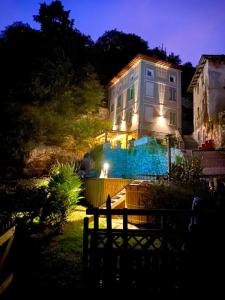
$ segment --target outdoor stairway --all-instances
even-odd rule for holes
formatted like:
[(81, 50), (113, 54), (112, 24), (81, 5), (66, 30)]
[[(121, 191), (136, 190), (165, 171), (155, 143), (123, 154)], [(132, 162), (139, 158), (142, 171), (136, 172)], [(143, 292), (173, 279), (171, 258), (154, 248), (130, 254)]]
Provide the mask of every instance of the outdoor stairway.
[(193, 150), (198, 149), (198, 144), (194, 139), (192, 135), (183, 135), (182, 138), (183, 136), (184, 148), (186, 150)]
[[(124, 188), (121, 190), (115, 195), (111, 198), (111, 208), (114, 209), (118, 207), (118, 206), (123, 204), (124, 201), (125, 203), (126, 195), (126, 189)], [(99, 208), (106, 209), (106, 202)]]
[[(117, 206), (121, 206), (125, 207), (126, 193), (126, 189), (124, 188), (117, 193), (117, 194), (112, 197), (111, 198), (111, 208), (114, 209), (119, 207)], [(142, 180), (136, 179), (138, 180), (134, 180), (128, 185), (138, 185), (144, 181), (146, 180)], [(99, 208), (106, 209), (106, 202)]]

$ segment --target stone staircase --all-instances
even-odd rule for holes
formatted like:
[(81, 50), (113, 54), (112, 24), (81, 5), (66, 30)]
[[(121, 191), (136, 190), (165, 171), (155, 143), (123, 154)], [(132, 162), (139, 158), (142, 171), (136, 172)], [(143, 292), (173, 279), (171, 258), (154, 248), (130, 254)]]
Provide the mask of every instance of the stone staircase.
[[(111, 198), (111, 208), (114, 209), (120, 207), (125, 207), (126, 191), (126, 189), (124, 188), (117, 193), (117, 194), (112, 197)], [(106, 209), (106, 201), (100, 208), (102, 209)]]
[(183, 136), (184, 148), (186, 150), (194, 150), (198, 149), (198, 144), (195, 140), (192, 135), (183, 135), (182, 138)]
[[(112, 197), (111, 198), (111, 207), (112, 209), (119, 208), (123, 208), (125, 207), (126, 193), (126, 189), (124, 188), (117, 193), (117, 194)], [(129, 185), (138, 185), (144, 181), (146, 181), (147, 180), (142, 180), (136, 179), (129, 183)], [(106, 201), (100, 208), (102, 209), (106, 209)]]

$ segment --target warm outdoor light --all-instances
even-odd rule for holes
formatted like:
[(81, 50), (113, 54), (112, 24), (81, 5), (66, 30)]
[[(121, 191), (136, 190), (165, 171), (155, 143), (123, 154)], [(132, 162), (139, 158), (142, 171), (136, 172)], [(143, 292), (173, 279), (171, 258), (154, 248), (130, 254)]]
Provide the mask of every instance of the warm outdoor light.
[(112, 130), (116, 130), (115, 131), (118, 129), (118, 125), (114, 124)]
[(104, 178), (108, 178), (108, 177), (109, 163), (105, 162), (103, 166)]
[(163, 115), (161, 115), (158, 117), (158, 121), (159, 125), (163, 126), (164, 124), (165, 126), (165, 119)]
[(101, 171), (100, 178), (108, 178), (109, 163), (107, 162), (106, 161), (103, 165), (103, 167)]
[(122, 130), (120, 131), (126, 131), (126, 121), (124, 120), (122, 120), (120, 129)]
[(136, 113), (135, 112), (132, 116), (132, 126), (133, 126), (137, 125), (138, 121), (138, 114)]

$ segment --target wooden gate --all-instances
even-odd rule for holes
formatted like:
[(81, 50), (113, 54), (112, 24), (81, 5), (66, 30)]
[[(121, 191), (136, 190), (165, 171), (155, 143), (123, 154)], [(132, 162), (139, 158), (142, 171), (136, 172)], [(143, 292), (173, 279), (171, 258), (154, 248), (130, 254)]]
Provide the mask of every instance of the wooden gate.
[[(108, 196), (107, 205), (107, 209), (98, 209), (100, 208), (87, 209), (87, 215), (94, 215), (94, 226), (90, 229), (89, 218), (84, 218), (83, 252), (83, 256), (85, 275), (85, 282), (89, 287), (112, 288), (143, 288), (154, 294), (168, 293), (172, 295), (181, 293), (184, 289), (185, 278), (187, 275), (187, 269), (189, 265), (191, 249), (190, 234), (187, 229), (190, 218), (193, 213), (189, 211), (165, 210), (145, 210), (121, 209), (111, 209), (110, 198)], [(152, 223), (134, 229), (129, 229), (128, 222), (128, 217), (133, 215), (146, 216), (151, 216)], [(121, 216), (123, 220), (123, 224), (122, 229), (116, 229), (112, 228), (112, 216)], [(99, 216), (106, 216), (106, 228), (99, 228)]]

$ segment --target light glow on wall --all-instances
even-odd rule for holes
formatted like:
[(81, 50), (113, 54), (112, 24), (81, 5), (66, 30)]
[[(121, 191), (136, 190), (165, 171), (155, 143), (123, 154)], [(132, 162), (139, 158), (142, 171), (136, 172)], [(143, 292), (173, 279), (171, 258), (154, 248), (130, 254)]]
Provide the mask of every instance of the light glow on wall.
[(162, 115), (160, 115), (157, 119), (157, 123), (161, 126), (167, 125), (166, 124), (166, 120), (164, 116)]
[(113, 123), (113, 127), (112, 130), (116, 130), (114, 131), (118, 130), (118, 125), (114, 124)]
[(120, 127), (121, 131), (126, 131), (126, 121), (124, 120), (122, 120), (121, 125)]
[(132, 116), (132, 127), (136, 126), (137, 124), (138, 126), (138, 114), (136, 113), (135, 112)]

